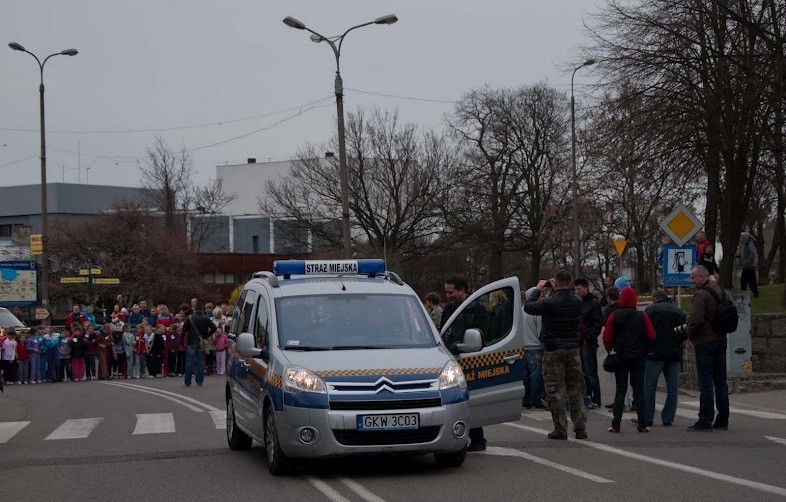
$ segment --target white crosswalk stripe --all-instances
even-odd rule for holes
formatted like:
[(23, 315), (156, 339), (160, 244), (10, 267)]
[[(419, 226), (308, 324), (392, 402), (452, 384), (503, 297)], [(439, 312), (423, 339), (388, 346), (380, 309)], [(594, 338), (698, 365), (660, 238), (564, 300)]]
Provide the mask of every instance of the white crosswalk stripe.
[(44, 439), (47, 440), (79, 439), (88, 437), (93, 430), (103, 421), (103, 417), (94, 417), (96, 418), (74, 419), (68, 419)]
[(173, 413), (159, 413), (157, 414), (136, 414), (137, 419), (135, 428), (132, 434), (135, 435), (149, 434), (170, 433), (175, 433), (175, 425)]
[(27, 421), (21, 421), (19, 422), (4, 422), (0, 423), (0, 444), (5, 443), (12, 438), (25, 427), (31, 422)]
[(226, 429), (226, 424), (227, 416), (226, 411), (222, 410), (214, 410), (209, 412), (214, 424), (216, 429)]
[[(763, 419), (774, 420), (786, 420), (786, 415), (767, 411), (750, 410), (731, 406), (729, 409), (732, 414), (740, 414)], [(687, 402), (681, 402), (681, 404), (695, 408), (699, 408), (700, 403), (696, 401), (689, 401)]]

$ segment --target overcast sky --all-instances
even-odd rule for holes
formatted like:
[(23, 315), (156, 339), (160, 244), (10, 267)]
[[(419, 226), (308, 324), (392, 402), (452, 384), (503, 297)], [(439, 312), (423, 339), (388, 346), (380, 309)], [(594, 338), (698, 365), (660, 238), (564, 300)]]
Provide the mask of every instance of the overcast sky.
[[(400, 22), (389, 26), (368, 26), (347, 36), (341, 55), (346, 110), (377, 107), (398, 110), (402, 120), (440, 129), (446, 113), (463, 93), (478, 86), (511, 87), (545, 80), (568, 94), (570, 74), (564, 70), (577, 58), (576, 49), (584, 40), (583, 25), (600, 0), (401, 0), (397, 1), (341, 0), (158, 0), (114, 1), (98, 0), (5, 2), (0, 22), (0, 31), (6, 39), (0, 49), (0, 173), (3, 185), (40, 183), (39, 142), (38, 67), (30, 55), (8, 49), (7, 43), (15, 41), (40, 57), (72, 47), (80, 51), (76, 57), (56, 56), (45, 66), (48, 182), (87, 182), (91, 184), (140, 185), (137, 163), (158, 133), (173, 147), (190, 149), (201, 182), (215, 176), (215, 165), (243, 163), (250, 156), (262, 161), (291, 159), (305, 143), (324, 143), (335, 131), (335, 102), (332, 98), (335, 61), (328, 45), (311, 43), (307, 33), (284, 26), (281, 20), (289, 14), (325, 36), (341, 34), (346, 28), (395, 12)], [(583, 96), (582, 75), (576, 78), (576, 95)]]

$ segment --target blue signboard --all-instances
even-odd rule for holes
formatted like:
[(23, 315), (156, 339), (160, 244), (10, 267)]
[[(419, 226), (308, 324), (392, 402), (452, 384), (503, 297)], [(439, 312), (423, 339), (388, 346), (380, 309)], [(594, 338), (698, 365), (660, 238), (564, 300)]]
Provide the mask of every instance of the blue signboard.
[(674, 244), (669, 244), (664, 246), (662, 254), (663, 258), (663, 279), (664, 285), (673, 287), (678, 286), (688, 287), (693, 285), (690, 280), (690, 272), (697, 262), (697, 250), (696, 246), (689, 245), (683, 246), (678, 246)]
[(19, 306), (20, 307), (31, 307), (37, 305), (37, 264), (33, 261), (4, 261), (0, 263), (0, 306), (7, 307)]

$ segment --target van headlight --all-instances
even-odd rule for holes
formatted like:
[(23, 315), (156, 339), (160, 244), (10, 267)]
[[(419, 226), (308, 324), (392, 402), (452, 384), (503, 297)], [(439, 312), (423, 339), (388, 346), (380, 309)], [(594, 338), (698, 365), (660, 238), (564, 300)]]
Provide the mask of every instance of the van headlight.
[(314, 373), (304, 368), (291, 367), (286, 369), (284, 373), (285, 377), (285, 390), (292, 392), (302, 392), (327, 393), (326, 386), (323, 380)]
[(462, 368), (457, 362), (451, 361), (444, 366), (439, 377), (439, 389), (444, 390), (456, 387), (462, 388), (466, 388), (467, 385)]

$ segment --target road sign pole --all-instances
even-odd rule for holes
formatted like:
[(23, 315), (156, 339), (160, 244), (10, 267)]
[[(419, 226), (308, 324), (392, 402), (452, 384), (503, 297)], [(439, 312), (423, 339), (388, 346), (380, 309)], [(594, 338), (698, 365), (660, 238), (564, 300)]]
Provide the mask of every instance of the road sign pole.
[(681, 310), (681, 286), (678, 286), (677, 289), (677, 305)]

